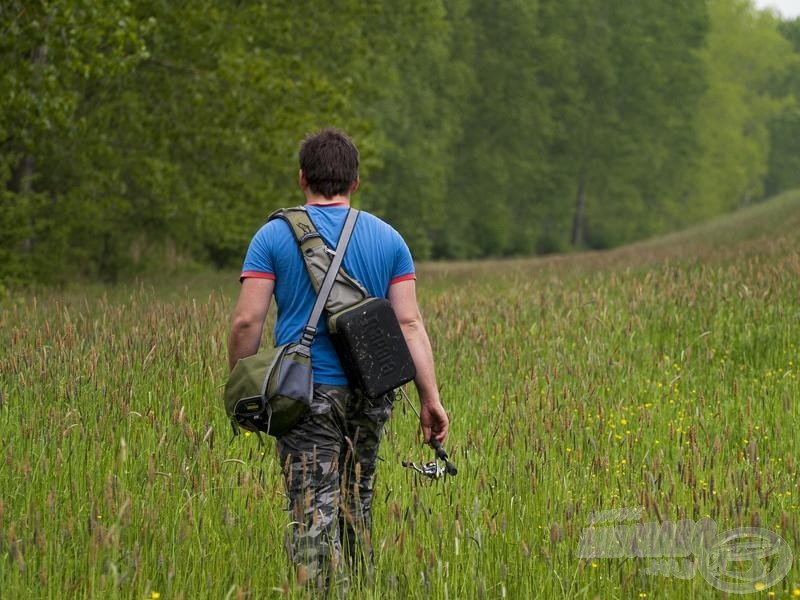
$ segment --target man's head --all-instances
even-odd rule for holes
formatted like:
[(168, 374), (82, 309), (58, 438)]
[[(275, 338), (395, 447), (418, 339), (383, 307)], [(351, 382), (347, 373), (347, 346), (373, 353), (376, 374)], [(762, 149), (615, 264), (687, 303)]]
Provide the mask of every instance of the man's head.
[(300, 147), (299, 158), (301, 173), (301, 180), (305, 180), (311, 192), (321, 195), (329, 199), (339, 195), (347, 195), (356, 189), (358, 181), (359, 153), (351, 139), (342, 131), (332, 128), (326, 128), (304, 139)]

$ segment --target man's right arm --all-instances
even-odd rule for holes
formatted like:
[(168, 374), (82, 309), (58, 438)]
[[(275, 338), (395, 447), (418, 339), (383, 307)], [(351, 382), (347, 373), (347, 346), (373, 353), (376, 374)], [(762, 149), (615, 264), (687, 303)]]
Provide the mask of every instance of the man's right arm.
[(416, 371), (415, 384), (419, 394), (421, 407), (420, 418), (424, 438), (427, 443), (434, 437), (443, 443), (448, 433), (449, 420), (440, 400), (436, 379), (432, 349), (419, 309), (416, 297), (415, 280), (409, 279), (392, 284), (389, 289), (388, 298), (396, 314), (413, 359)]
[(275, 283), (273, 279), (250, 277), (243, 279), (238, 300), (231, 319), (231, 325), (228, 343), (228, 359), (231, 370), (239, 359), (256, 354), (258, 350)]

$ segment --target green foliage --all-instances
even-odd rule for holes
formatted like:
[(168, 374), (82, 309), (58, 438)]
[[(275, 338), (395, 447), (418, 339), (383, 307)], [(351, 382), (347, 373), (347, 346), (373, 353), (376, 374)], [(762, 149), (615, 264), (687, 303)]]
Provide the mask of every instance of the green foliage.
[[(25, 278), (63, 276), (71, 247), (86, 240), (75, 235), (74, 225), (81, 224), (92, 231), (91, 217), (98, 218), (95, 224), (105, 228), (106, 213), (86, 215), (73, 207), (70, 197), (74, 181), (81, 179), (107, 179), (106, 165), (91, 165), (90, 169), (75, 170), (70, 163), (83, 158), (82, 150), (76, 155), (69, 149), (85, 143), (83, 135), (89, 114), (108, 84), (133, 69), (148, 54), (142, 38), (151, 22), (135, 19), (129, 2), (11, 2), (0, 7), (0, 87), (5, 90), (0, 103), (0, 172), (5, 189), (1, 200), (4, 210), (0, 251), (7, 260), (0, 263), (0, 277), (16, 278), (23, 269)], [(110, 198), (103, 197), (101, 203), (114, 203)]]
[(453, 168), (452, 151), (461, 121), (461, 114), (453, 109), (454, 102), (462, 93), (463, 66), (455, 63), (452, 51), (453, 37), (456, 33), (441, 1), (401, 3), (387, 1), (375, 3), (365, 24), (367, 45), (376, 51), (375, 64), (368, 68), (367, 94), (354, 98), (359, 111), (380, 134), (381, 165), (368, 176), (373, 185), (365, 194), (364, 207), (389, 220), (404, 236), (418, 258), (430, 258), (444, 225), (448, 199), (447, 179)]
[(763, 197), (763, 182), (767, 171), (770, 148), (769, 126), (771, 121), (797, 106), (795, 99), (783, 93), (775, 94), (774, 81), (781, 79), (797, 58), (788, 42), (779, 32), (775, 18), (771, 13), (757, 13), (747, 0), (715, 0), (708, 3), (712, 18), (712, 27), (702, 56), (706, 66), (708, 88), (698, 107), (696, 115), (701, 152), (697, 159), (694, 188), (691, 195), (692, 201), (686, 212), (693, 218), (702, 218), (755, 201)]
[(217, 0), (177, 3), (160, 0), (26, 2), (11, 0), (0, 7), (0, 225), (0, 278), (5, 281), (91, 279), (116, 280), (156, 268), (166, 270), (190, 263), (238, 265), (250, 237), (272, 209), (301, 201), (296, 185), (296, 149), (303, 135), (328, 124), (342, 127), (354, 136), (362, 153), (362, 190), (354, 202), (388, 220), (404, 235), (418, 259), (520, 255), (564, 250), (575, 246), (608, 247), (684, 225), (800, 184), (797, 26), (756, 11), (748, 0), (610, 1), (433, 0), (405, 2), (340, 0), (312, 5), (286, 0), (235, 5)]
[(765, 183), (765, 192), (769, 195), (784, 190), (800, 187), (800, 101), (800, 39), (800, 18), (793, 21), (782, 23), (780, 29), (785, 38), (791, 43), (794, 53), (784, 73), (773, 82), (773, 92), (780, 96), (793, 96), (794, 103), (771, 120), (769, 133), (770, 139), (769, 169)]

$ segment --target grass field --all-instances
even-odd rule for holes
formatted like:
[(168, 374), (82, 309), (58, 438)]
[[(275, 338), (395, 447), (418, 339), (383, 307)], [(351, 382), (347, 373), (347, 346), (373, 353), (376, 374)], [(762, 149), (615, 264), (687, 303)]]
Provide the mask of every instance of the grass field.
[[(679, 234), (609, 252), (486, 263), (419, 265), (420, 301), (435, 350), (441, 393), (453, 420), (447, 447), (460, 474), (438, 481), (421, 480), (399, 463), (432, 459), (430, 451), (419, 444), (414, 414), (398, 402), (382, 447), (375, 497), (376, 585), (353, 596), (369, 598), (711, 598), (723, 595), (688, 557), (629, 556), (610, 558), (580, 553), (588, 524), (632, 513), (636, 519), (660, 524), (711, 519), (721, 531), (753, 526), (776, 533), (786, 542), (759, 573), (743, 560), (731, 563), (727, 578), (762, 598), (800, 596), (800, 571), (794, 567), (776, 582), (770, 580), (789, 550), (800, 554), (800, 381), (800, 193)], [(233, 440), (221, 407), (228, 319), (238, 287), (236, 272), (195, 275), (166, 283), (7, 295), (0, 306), (0, 591), (2, 598), (256, 598), (304, 595), (294, 587), (282, 546), (288, 518), (272, 440), (263, 449), (253, 435)]]

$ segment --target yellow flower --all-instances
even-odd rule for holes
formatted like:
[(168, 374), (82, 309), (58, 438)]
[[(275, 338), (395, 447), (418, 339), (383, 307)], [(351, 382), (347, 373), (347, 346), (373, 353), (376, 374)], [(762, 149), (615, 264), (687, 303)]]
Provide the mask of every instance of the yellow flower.
[(766, 589), (767, 585), (762, 582), (756, 582), (754, 585), (755, 590), (757, 591), (761, 591), (765, 589)]
[(158, 600), (160, 597), (160, 593), (157, 591), (152, 591), (150, 596), (151, 600)]
[(795, 597), (800, 597), (800, 588), (794, 588), (792, 592), (792, 596)]

